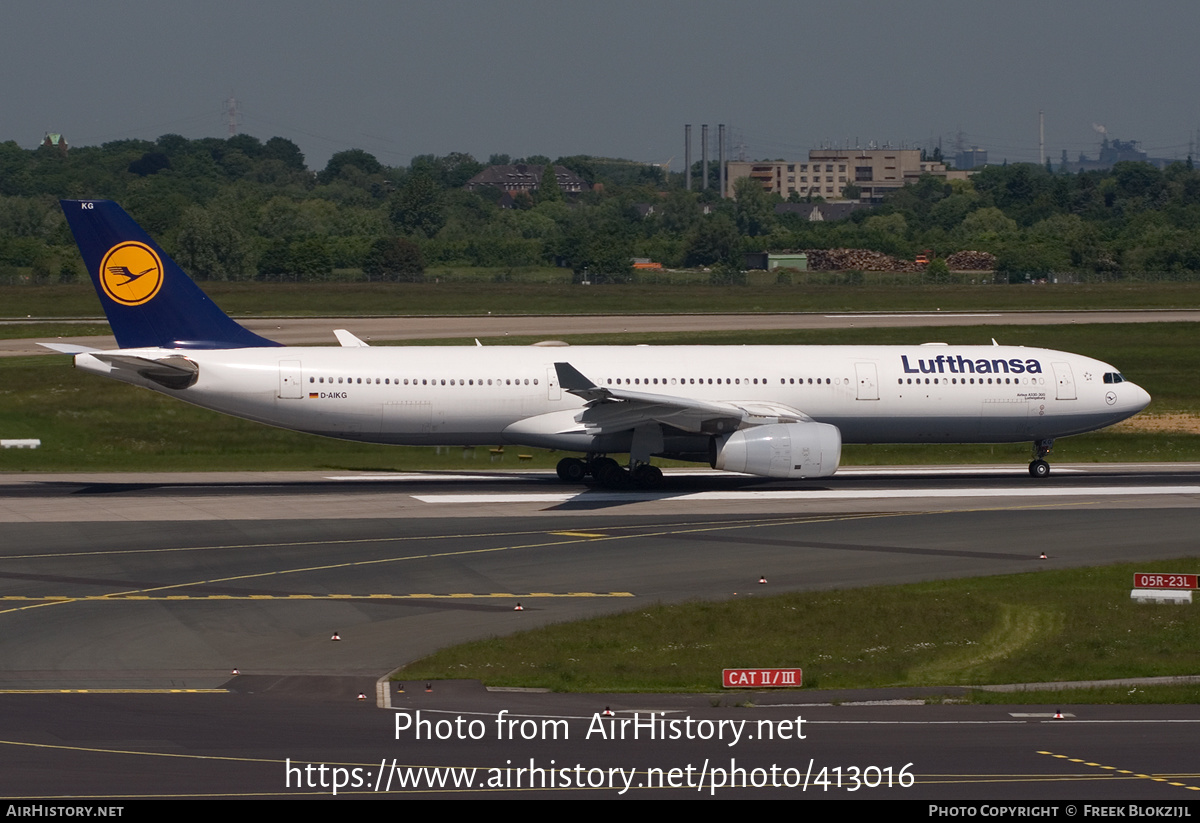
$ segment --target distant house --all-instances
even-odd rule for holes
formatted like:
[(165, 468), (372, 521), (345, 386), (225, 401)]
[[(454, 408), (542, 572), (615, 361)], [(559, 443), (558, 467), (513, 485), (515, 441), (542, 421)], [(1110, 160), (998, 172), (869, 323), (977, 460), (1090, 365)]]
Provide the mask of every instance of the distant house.
[[(523, 191), (532, 193), (538, 190), (543, 175), (544, 165), (538, 164), (511, 164), (490, 166), (467, 182), (465, 188), (472, 191), (485, 187), (498, 188), (510, 194)], [(564, 193), (576, 193), (590, 190), (591, 186), (585, 180), (563, 166), (555, 164), (554, 173), (560, 190)]]
[(64, 156), (69, 148), (67, 141), (61, 134), (51, 133), (46, 133), (41, 146), (51, 148), (57, 148)]

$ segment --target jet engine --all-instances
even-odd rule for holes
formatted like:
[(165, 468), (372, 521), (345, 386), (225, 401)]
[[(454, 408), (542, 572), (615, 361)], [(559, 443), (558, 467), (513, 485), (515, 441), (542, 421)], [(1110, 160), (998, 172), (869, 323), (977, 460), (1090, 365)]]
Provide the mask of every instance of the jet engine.
[(729, 435), (712, 438), (710, 446), (710, 464), (716, 469), (777, 478), (801, 478), (824, 477), (834, 474), (840, 464), (841, 436), (839, 429), (833, 425), (813, 422), (762, 425), (736, 431)]

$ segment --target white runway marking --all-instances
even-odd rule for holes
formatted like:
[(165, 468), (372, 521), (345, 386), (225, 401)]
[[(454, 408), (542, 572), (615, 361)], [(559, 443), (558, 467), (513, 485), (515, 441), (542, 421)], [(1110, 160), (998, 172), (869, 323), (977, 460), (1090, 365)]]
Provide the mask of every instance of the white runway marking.
[[(1023, 466), (1002, 467), (982, 466), (977, 467), (959, 468), (919, 468), (921, 467), (882, 469), (843, 467), (838, 469), (838, 474), (842, 476), (852, 475), (857, 476), (926, 476), (996, 474), (1004, 474), (1027, 475), (1029, 470)], [(1085, 469), (1059, 467), (1053, 469), (1053, 474), (1085, 474)]]
[(512, 493), (413, 495), (414, 499), (429, 503), (474, 504), (487, 503), (556, 503), (574, 500), (623, 502), (652, 501), (676, 501), (797, 500), (805, 501), (826, 500), (1002, 498), (1022, 498), (1200, 495), (1200, 485), (1148, 487), (1126, 486), (1050, 488), (977, 488), (913, 490), (909, 489), (826, 490), (746, 491), (718, 491), (687, 493), (586, 490), (575, 492), (543, 493)]
[[(505, 481), (524, 480), (532, 476), (552, 476), (552, 469), (532, 469), (512, 472), (445, 473), (425, 472), (402, 472), (382, 474), (341, 475), (325, 476), (324, 480), (337, 481), (401, 482), (410, 481)], [(982, 465), (957, 468), (941, 467), (906, 467), (884, 468), (860, 467), (840, 467), (837, 473), (842, 476), (851, 475), (858, 477), (987, 475), (1026, 475), (1028, 471), (1026, 466), (994, 466)], [(668, 469), (665, 473), (672, 477), (728, 477), (735, 473), (706, 469)], [(1086, 473), (1086, 469), (1055, 466), (1053, 471), (1056, 475)]]
[(824, 315), (828, 319), (867, 319), (890, 318), (966, 318), (999, 317), (1003, 315), (996, 313), (982, 313), (976, 314), (944, 312), (937, 312), (933, 313), (869, 314), (856, 314)]
[(496, 473), (492, 474), (448, 474), (426, 473), (398, 473), (394, 474), (332, 476), (325, 477), (326, 480), (343, 481), (442, 481), (507, 481), (528, 479), (524, 475), (515, 473), (507, 474)]

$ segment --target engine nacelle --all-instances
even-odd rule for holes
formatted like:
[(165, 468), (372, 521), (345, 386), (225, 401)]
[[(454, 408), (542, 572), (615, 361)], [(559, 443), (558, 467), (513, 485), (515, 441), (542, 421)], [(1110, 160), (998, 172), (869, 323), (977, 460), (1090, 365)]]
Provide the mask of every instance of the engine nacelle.
[(739, 430), (725, 437), (713, 438), (711, 464), (716, 469), (780, 478), (802, 478), (823, 477), (833, 475), (840, 464), (841, 437), (839, 429), (833, 425), (813, 422), (765, 425)]

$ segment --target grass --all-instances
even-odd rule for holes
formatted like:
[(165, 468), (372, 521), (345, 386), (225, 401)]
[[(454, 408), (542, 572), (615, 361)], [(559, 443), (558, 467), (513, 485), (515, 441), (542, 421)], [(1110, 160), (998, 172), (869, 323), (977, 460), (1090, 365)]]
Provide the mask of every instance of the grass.
[[(233, 316), (351, 316), (374, 315), (571, 314), (876, 311), (924, 310), (1189, 309), (1200, 307), (1200, 283), (1117, 283), (1037, 286), (1023, 285), (865, 285), (861, 286), (781, 285), (711, 286), (700, 283), (585, 286), (548, 282), (485, 282), (458, 280), (451, 282), (411, 284), (340, 282), (305, 284), (229, 282), (205, 282), (201, 287), (219, 305)], [(0, 286), (0, 314), (7, 318), (99, 317), (103, 313), (90, 283), (68, 285)]]
[(0, 324), (0, 339), (34, 339), (52, 343), (55, 338), (106, 335), (112, 334), (109, 325), (103, 322), (58, 323), (50, 322), (33, 322), (31, 323), (12, 323)]
[[(579, 692), (708, 692), (718, 690), (721, 669), (760, 666), (803, 667), (805, 688), (825, 689), (906, 686), (967, 686), (994, 683), (1097, 680), (1197, 673), (1200, 668), (1200, 616), (1190, 607), (1139, 605), (1128, 598), (1134, 572), (1194, 570), (1200, 558), (1178, 560), (845, 590), (807, 592), (723, 602), (644, 606), (628, 613), (563, 624), (446, 649), (402, 669), (394, 677), (405, 680), (468, 678), (493, 686), (536, 687)], [(1200, 693), (1197, 687), (1166, 687), (1179, 699), (1195, 700)], [(1015, 699), (1068, 702), (1073, 696), (1057, 692)], [(1102, 690), (1104, 701), (1137, 696), (1128, 688)], [(1014, 702), (1013, 693), (977, 695), (978, 702)], [(1098, 699), (1097, 690), (1088, 689), (1075, 696), (1090, 702)]]
[(1058, 690), (1033, 690), (1014, 692), (999, 692), (972, 690), (965, 698), (957, 696), (947, 699), (979, 705), (998, 705), (1031, 704), (1042, 705), (1097, 704), (1200, 704), (1200, 684), (1184, 685), (1149, 685), (1104, 687)]
[[(66, 356), (0, 358), (0, 437), (42, 439), (39, 450), (0, 450), (0, 471), (391, 470), (550, 468), (561, 455), (509, 446), (495, 463), (487, 449), (392, 447), (332, 440), (280, 430), (202, 410), (154, 393), (72, 369)], [(575, 343), (617, 342), (759, 344), (872, 343), (913, 343), (934, 339), (952, 343), (982, 343), (995, 335), (1005, 343), (1033, 344), (1091, 355), (1113, 363), (1154, 396), (1150, 411), (1200, 413), (1200, 387), (1192, 377), (1200, 372), (1200, 326), (1185, 324), (1157, 324), (918, 329), (857, 329), (810, 331), (597, 336), (569, 338)], [(1053, 456), (1058, 461), (1100, 462), (1200, 460), (1200, 435), (1109, 432), (1060, 439)], [(1006, 463), (1019, 465), (1028, 460), (1029, 444), (846, 446), (843, 456), (844, 465), (956, 463)], [(517, 453), (533, 455), (531, 461), (518, 461)]]

